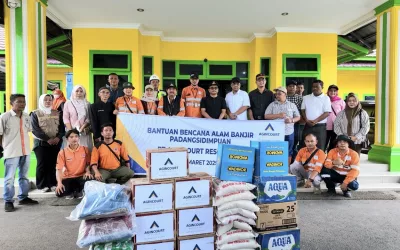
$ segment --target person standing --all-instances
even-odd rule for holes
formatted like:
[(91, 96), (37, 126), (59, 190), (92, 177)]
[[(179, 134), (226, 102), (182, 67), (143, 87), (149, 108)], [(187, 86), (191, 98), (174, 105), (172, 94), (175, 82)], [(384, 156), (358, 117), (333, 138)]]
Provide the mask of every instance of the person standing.
[(265, 112), (265, 120), (284, 119), (285, 125), (285, 139), (288, 143), (288, 154), (289, 158), (288, 160), (290, 165), (293, 151), (294, 135), (294, 124), (300, 120), (300, 114), (295, 104), (288, 101), (286, 97), (287, 91), (285, 87), (280, 87), (275, 89), (277, 100), (276, 100), (268, 106)]
[(150, 84), (153, 86), (155, 94), (155, 96), (158, 100), (162, 97), (167, 95), (165, 91), (161, 90), (159, 90), (160, 80), (160, 78), (155, 74), (154, 74), (150, 77), (149, 81), (149, 85)]
[(62, 143), (62, 138), (65, 133), (65, 127), (60, 113), (52, 108), (53, 97), (49, 94), (40, 95), (39, 102), (39, 109), (34, 111), (31, 113), (32, 131), (34, 138), (34, 143), (33, 150), (35, 153), (37, 159), (36, 178), (36, 186), (43, 192), (55, 191), (57, 182), (56, 181), (56, 172), (54, 167), (56, 163), (58, 154)]
[(142, 105), (144, 109), (144, 113), (147, 114), (152, 115), (156, 115), (157, 113), (157, 106), (159, 101), (158, 100), (156, 96), (156, 92), (154, 92), (154, 87), (150, 84), (145, 86), (145, 91), (141, 99)]
[(110, 90), (110, 97), (108, 101), (109, 102), (115, 104), (116, 100), (120, 97), (124, 96), (123, 90), (119, 87), (119, 78), (117, 74), (115, 73), (110, 73), (108, 77), (108, 81), (109, 85), (105, 86)]
[(71, 129), (66, 133), (66, 137), (68, 142), (68, 146), (59, 152), (57, 157), (56, 172), (57, 183), (56, 192), (57, 197), (66, 197), (66, 199), (82, 198), (83, 194), (84, 183), (88, 180), (93, 179), (93, 177), (90, 171), (90, 153), (88, 148), (83, 146), (79, 146), (79, 131), (75, 129)]
[(13, 198), (15, 193), (14, 184), (15, 174), (18, 167), (19, 175), (19, 196), (18, 194), (19, 205), (27, 205), (38, 204), (38, 202), (29, 198), (28, 193), (30, 188), (30, 184), (28, 178), (28, 172), (30, 164), (30, 143), (29, 134), (32, 130), (30, 118), (28, 114), (24, 112), (26, 106), (25, 95), (21, 94), (12, 94), (10, 97), (11, 110), (2, 114), (0, 118), (0, 143), (4, 150), (3, 154), (5, 171), (3, 196), (5, 204), (5, 212), (13, 212), (14, 210)]
[(332, 112), (329, 114), (327, 122), (326, 133), (327, 133), (326, 138), (326, 142), (325, 149), (326, 147), (328, 152), (336, 146), (334, 144), (337, 136), (334, 130), (334, 122), (336, 118), (338, 113), (343, 110), (344, 110), (346, 105), (344, 101), (338, 96), (338, 92), (339, 88), (335, 85), (329, 85), (327, 95), (329, 96), (331, 103)]
[(250, 103), (250, 108), (248, 109), (249, 115), (250, 120), (264, 120), (264, 115), (267, 108), (273, 101), (274, 103), (274, 96), (273, 92), (265, 88), (266, 82), (265, 75), (261, 73), (256, 75), (256, 79), (257, 89), (254, 90), (249, 93)]
[(304, 87), (304, 83), (302, 82), (297, 82), (296, 90), (296, 94), (301, 95), (299, 96), (304, 96), (304, 92), (305, 88)]
[[(318, 142), (317, 147), (325, 152), (326, 138), (326, 126), (327, 118), (332, 110), (331, 105), (330, 98), (322, 93), (323, 85), (323, 81), (319, 80), (314, 80), (312, 87), (312, 94), (303, 97), (303, 101), (301, 107), (301, 112), (302, 116), (306, 123), (305, 127), (303, 131), (303, 135), (311, 133), (316, 134)], [(304, 137), (301, 145), (304, 147)]]
[(96, 142), (102, 141), (100, 128), (102, 124), (111, 123), (115, 132), (116, 127), (116, 117), (113, 113), (115, 108), (113, 104), (107, 101), (110, 97), (110, 93), (109, 89), (105, 87), (101, 87), (99, 90), (98, 95), (100, 98), (100, 100), (90, 105), (89, 110), (90, 123), (92, 128), (93, 136), (93, 140)]
[(89, 115), (89, 107), (90, 103), (86, 99), (86, 91), (84, 87), (80, 85), (75, 85), (72, 90), (70, 100), (67, 101), (64, 106), (63, 119), (67, 131), (72, 130), (70, 129), (75, 128), (81, 133), (80, 144), (87, 147), (91, 150), (93, 146), (93, 139), (91, 133), (91, 129)]
[[(287, 100), (295, 104), (299, 112), (300, 112), (301, 108), (301, 104), (303, 99), (303, 97), (297, 94), (296, 95), (296, 90), (297, 82), (295, 81), (291, 81), (286, 85), (287, 91)], [(301, 119), (300, 117), (300, 121), (295, 123), (294, 126), (294, 138), (293, 151), (292, 158), (296, 158), (294, 157), (296, 156), (298, 151), (297, 146), (299, 142), (301, 139), (299, 131), (300, 129), (300, 125)]]
[(211, 119), (222, 119), (225, 117), (226, 113), (226, 103), (225, 99), (219, 96), (218, 97), (219, 86), (217, 82), (213, 81), (209, 86), (209, 90), (210, 96), (208, 96), (204, 97), (201, 101), (201, 112), (203, 117)]
[[(59, 89), (55, 89), (53, 92), (53, 96), (54, 98), (52, 108), (54, 110), (56, 110), (60, 112), (63, 112), (63, 107), (66, 101), (66, 97), (65, 99), (63, 92)], [(62, 117), (62, 114), (61, 115)]]
[(132, 83), (126, 81), (123, 85), (123, 91), (125, 95), (121, 97), (118, 98), (115, 103), (115, 107), (114, 114), (116, 115), (120, 112), (126, 113), (137, 114), (144, 114), (144, 109), (142, 104), (140, 100), (132, 95), (135, 88), (133, 87)]
[(191, 85), (184, 88), (183, 88), (181, 96), (185, 103), (186, 108), (185, 115), (187, 117), (191, 117), (200, 118), (202, 117), (200, 104), (202, 99), (206, 96), (206, 93), (204, 89), (198, 86), (199, 81), (199, 77), (197, 73), (193, 73), (191, 74), (190, 75), (190, 79)]
[(157, 110), (158, 111), (158, 115), (163, 116), (179, 116), (184, 117), (185, 115), (185, 108), (184, 101), (181, 97), (177, 96), (176, 86), (172, 83), (168, 86), (167, 91), (167, 96), (164, 96), (160, 99)]
[(246, 92), (241, 90), (240, 87), (241, 86), (240, 79), (239, 77), (234, 77), (231, 81), (231, 85), (232, 91), (227, 94), (225, 99), (226, 101), (228, 118), (232, 120), (247, 120), (247, 111), (250, 107), (250, 101), (249, 96)]
[(334, 122), (334, 132), (338, 135), (344, 135), (349, 136), (354, 143), (354, 150), (360, 155), (362, 148), (363, 142), (367, 140), (367, 135), (370, 129), (370, 121), (368, 113), (363, 109), (358, 99), (354, 93), (349, 93), (346, 100), (346, 106), (343, 111), (339, 112)]

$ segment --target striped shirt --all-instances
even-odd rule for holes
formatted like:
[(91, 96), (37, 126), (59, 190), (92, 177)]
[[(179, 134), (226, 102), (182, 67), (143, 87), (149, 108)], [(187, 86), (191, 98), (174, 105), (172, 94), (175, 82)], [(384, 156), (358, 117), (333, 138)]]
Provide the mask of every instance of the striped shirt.
[(299, 111), (301, 110), (301, 104), (303, 100), (303, 96), (297, 95), (299, 94), (294, 94), (293, 96), (289, 96), (288, 94), (287, 99), (288, 101), (294, 103)]
[[(367, 139), (366, 138), (366, 137), (370, 129), (370, 122), (368, 113), (364, 110), (361, 111), (361, 118), (359, 113), (353, 118), (352, 125), (352, 135), (348, 135), (347, 132), (348, 121), (346, 116), (345, 109), (337, 114), (337, 116), (334, 122), (334, 132), (338, 135), (354, 136), (358, 139), (355, 142), (355, 144), (360, 144)], [(360, 119), (361, 121), (361, 127), (360, 124)]]
[[(280, 102), (276, 100), (268, 106), (265, 112), (266, 116), (268, 114), (273, 114), (286, 113), (286, 117), (292, 118), (299, 117), (300, 115), (298, 110), (295, 104), (291, 102), (286, 100), (284, 103), (280, 103)], [(294, 131), (294, 123), (289, 123), (285, 124), (285, 135), (290, 135), (295, 132)]]

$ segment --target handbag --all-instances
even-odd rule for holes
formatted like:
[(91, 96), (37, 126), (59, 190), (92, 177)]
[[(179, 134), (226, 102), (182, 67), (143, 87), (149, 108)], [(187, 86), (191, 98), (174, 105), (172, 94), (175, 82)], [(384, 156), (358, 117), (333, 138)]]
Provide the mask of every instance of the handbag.
[[(362, 144), (360, 144), (362, 148), (368, 149), (370, 146), (370, 142), (367, 136), (366, 135), (366, 139), (365, 140), (360, 143)], [(360, 130), (362, 127), (362, 119), (361, 117), (362, 109), (359, 114), (360, 124)]]
[(125, 161), (122, 157), (118, 157), (114, 151), (109, 147), (110, 146), (105, 143), (103, 141), (102, 143), (107, 146), (109, 150), (110, 150), (120, 163), (120, 166), (126, 166), (126, 162)]

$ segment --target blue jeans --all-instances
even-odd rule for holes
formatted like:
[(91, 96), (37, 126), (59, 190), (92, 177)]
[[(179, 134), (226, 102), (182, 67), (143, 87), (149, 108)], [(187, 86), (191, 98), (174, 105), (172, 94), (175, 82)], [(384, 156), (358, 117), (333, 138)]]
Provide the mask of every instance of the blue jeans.
[(285, 135), (285, 136), (284, 140), (288, 142), (288, 155), (289, 157), (292, 156), (293, 152), (294, 138), (294, 133), (293, 133), (289, 135)]
[(14, 181), (17, 167), (19, 171), (19, 180), (18, 178), (19, 186), (19, 191), (18, 200), (22, 200), (28, 197), (28, 193), (30, 188), (29, 181), (27, 177), (28, 172), (30, 164), (30, 154), (25, 156), (16, 157), (12, 158), (8, 158), (4, 160), (5, 172), (4, 187), (4, 191), (3, 196), (5, 202), (13, 202), (13, 198), (15, 194)]

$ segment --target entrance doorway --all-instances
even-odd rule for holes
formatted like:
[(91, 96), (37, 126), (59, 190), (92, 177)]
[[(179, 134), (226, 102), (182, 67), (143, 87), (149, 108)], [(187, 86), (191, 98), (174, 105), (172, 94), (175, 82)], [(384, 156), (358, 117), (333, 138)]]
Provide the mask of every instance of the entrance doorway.
[[(108, 73), (94, 73), (92, 76), (94, 90), (93, 88), (93, 102), (97, 101), (99, 97), (98, 96), (98, 90), (102, 87), (106, 87), (104, 86), (108, 85)], [(123, 74), (118, 74), (119, 82), (119, 87), (122, 88), (123, 83), (129, 81), (129, 76), (126, 74), (125, 74), (121, 73)]]
[(301, 82), (304, 84), (304, 90), (303, 95), (307, 95), (312, 93), (312, 83), (318, 78), (316, 77), (286, 77), (285, 82), (286, 80), (286, 85), (290, 82), (292, 81)]
[[(231, 81), (229, 80), (215, 80), (215, 81), (219, 84), (219, 91), (218, 95), (224, 98), (225, 98), (227, 94), (231, 91)], [(182, 89), (190, 85), (190, 81), (188, 80), (178, 80), (177, 83), (178, 91), (178, 95), (181, 95)], [(214, 81), (214, 80), (207, 80), (202, 80), (201, 78), (198, 85), (206, 90), (207, 97), (209, 95), (208, 90), (209, 85)], [(241, 84), (241, 89), (247, 92), (247, 84)]]

